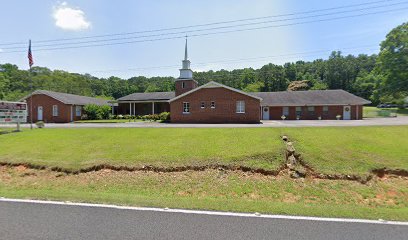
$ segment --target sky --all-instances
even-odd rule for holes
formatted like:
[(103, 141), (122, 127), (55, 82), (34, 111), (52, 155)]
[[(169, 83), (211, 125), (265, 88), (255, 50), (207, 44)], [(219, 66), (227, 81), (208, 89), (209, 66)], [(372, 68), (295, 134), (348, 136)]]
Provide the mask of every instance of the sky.
[[(129, 78), (133, 76), (178, 76), (184, 54), (185, 35), (188, 35), (188, 48), (192, 71), (201, 71), (225, 69), (229, 70), (248, 67), (259, 68), (268, 63), (280, 64), (302, 60), (306, 61), (322, 58), (326, 59), (332, 50), (339, 50), (346, 54), (369, 54), (378, 53), (380, 43), (391, 29), (408, 20), (408, 1), (400, 0), (344, 0), (340, 1), (306, 0), (208, 0), (204, 1), (134, 0), (111, 1), (105, 0), (69, 0), (65, 1), (43, 0), (39, 1), (25, 0), (1, 0), (0, 59), (0, 64), (9, 63), (15, 64), (22, 69), (28, 69), (27, 51), (28, 39), (32, 39), (32, 50), (35, 66), (45, 67), (79, 73), (87, 73), (99, 77), (117, 76), (123, 78)], [(89, 47), (73, 48), (66, 47), (90, 45)], [(111, 35), (103, 37), (99, 35)]]

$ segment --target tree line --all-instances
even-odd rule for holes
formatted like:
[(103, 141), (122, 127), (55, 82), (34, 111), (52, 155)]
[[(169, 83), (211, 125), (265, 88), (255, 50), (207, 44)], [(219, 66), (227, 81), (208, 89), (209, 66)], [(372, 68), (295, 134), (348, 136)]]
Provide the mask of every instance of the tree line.
[[(333, 51), (327, 59), (317, 59), (313, 61), (305, 61), (289, 62), (282, 65), (277, 65), (270, 63), (258, 69), (249, 68), (237, 69), (230, 71), (226, 70), (199, 72), (194, 72), (194, 78), (201, 85), (210, 81), (214, 81), (249, 92), (268, 91), (336, 89), (342, 89), (369, 100), (376, 104), (383, 102), (398, 102), (407, 96), (408, 90), (408, 23), (404, 23), (391, 31), (380, 45), (381, 46), (379, 54), (368, 55), (364, 54), (344, 56), (340, 51)], [(114, 99), (136, 92), (151, 92), (174, 91), (174, 77), (153, 77), (149, 78), (142, 76), (133, 77), (128, 79), (123, 79), (116, 77), (100, 78), (87, 74), (70, 73), (62, 70), (53, 70), (43, 67), (32, 67), (32, 79), (33, 89), (39, 89), (70, 93), (74, 94)], [(30, 93), (31, 87), (28, 71), (19, 69), (15, 64), (0, 64), (0, 99), (11, 100), (17, 100)]]

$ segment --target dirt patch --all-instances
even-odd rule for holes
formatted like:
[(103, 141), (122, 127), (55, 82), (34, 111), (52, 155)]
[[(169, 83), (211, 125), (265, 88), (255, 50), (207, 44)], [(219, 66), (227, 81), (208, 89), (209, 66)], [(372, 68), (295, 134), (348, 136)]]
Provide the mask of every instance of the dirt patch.
[(383, 168), (379, 169), (375, 169), (371, 172), (381, 178), (386, 176), (387, 175), (393, 175), (397, 176), (408, 177), (408, 170), (400, 169), (394, 169)]

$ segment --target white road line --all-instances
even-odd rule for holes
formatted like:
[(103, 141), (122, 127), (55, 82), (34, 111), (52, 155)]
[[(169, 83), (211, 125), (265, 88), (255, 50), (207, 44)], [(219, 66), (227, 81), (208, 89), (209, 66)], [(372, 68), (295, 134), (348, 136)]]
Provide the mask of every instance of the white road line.
[(375, 220), (340, 218), (333, 218), (315, 217), (299, 216), (277, 215), (267, 215), (256, 213), (238, 213), (230, 212), (208, 211), (193, 210), (181, 209), (157, 208), (145, 207), (135, 207), (103, 204), (81, 203), (54, 201), (37, 200), (19, 199), (0, 198), (0, 202), (28, 203), (57, 205), (74, 206), (88, 207), (107, 208), (124, 210), (145, 211), (177, 213), (208, 215), (223, 216), (242, 217), (259, 218), (276, 219), (299, 220), (318, 221), (329, 222), (352, 223), (384, 224), (391, 225), (401, 225), (408, 226), (408, 222), (395, 221)]

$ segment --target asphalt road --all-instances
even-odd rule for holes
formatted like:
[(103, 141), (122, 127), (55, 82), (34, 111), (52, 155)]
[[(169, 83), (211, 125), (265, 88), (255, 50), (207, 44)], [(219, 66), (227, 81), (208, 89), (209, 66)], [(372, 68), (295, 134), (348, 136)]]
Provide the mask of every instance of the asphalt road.
[(18, 239), (99, 239), (198, 239), (302, 239), (325, 240), (329, 239), (333, 240), (344, 239), (350, 240), (357, 239), (407, 239), (408, 233), (408, 225), (397, 225), (349, 222), (335, 222), (308, 220), (280, 219), (255, 217), (224, 216), (200, 214), (167, 212), (147, 211), (94, 207), (31, 203), (5, 202), (0, 200), (0, 238), (9, 240)]

